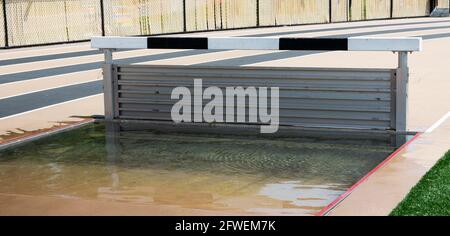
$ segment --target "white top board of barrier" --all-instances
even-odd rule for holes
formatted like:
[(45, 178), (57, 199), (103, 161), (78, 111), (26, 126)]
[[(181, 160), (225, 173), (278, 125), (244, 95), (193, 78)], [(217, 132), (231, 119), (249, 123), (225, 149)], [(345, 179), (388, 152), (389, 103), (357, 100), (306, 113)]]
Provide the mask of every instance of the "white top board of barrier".
[(147, 37), (121, 37), (117, 36), (97, 37), (97, 36), (91, 38), (91, 47), (93, 48), (106, 49), (146, 49), (147, 47)]
[[(339, 38), (301, 38), (245, 37), (205, 37), (201, 38), (179, 37), (125, 37), (109, 36), (107, 37), (93, 37), (91, 41), (92, 48), (107, 49), (144, 49), (151, 48), (155, 45), (149, 45), (149, 42), (157, 41), (163, 44), (166, 49), (204, 49), (241, 50), (313, 50), (336, 51), (409, 51), (407, 52), (421, 51), (422, 47), (422, 38), (418, 37), (361, 37)], [(339, 47), (334, 47), (334, 42), (339, 43)], [(285, 45), (289, 40), (288, 46)], [(191, 48), (190, 45), (196, 45)]]
[(422, 47), (422, 39), (418, 37), (399, 37), (395, 38), (373, 37), (352, 37), (348, 39), (348, 50), (351, 51), (412, 51), (421, 51)]

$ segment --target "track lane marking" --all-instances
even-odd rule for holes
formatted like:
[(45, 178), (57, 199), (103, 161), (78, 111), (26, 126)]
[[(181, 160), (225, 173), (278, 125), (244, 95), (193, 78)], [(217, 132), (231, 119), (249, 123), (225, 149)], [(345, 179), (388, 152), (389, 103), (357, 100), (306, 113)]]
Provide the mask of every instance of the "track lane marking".
[(75, 99), (59, 103), (50, 105), (48, 106), (42, 107), (35, 109), (30, 110), (12, 115), (0, 118), (0, 121), (15, 117), (33, 112), (43, 110), (47, 108), (55, 107), (55, 106), (67, 104), (73, 102), (79, 101), (87, 99), (94, 97), (103, 95), (103, 93), (99, 93), (101, 94), (96, 94), (88, 96)]
[(449, 118), (450, 118), (450, 111), (448, 112), (442, 117), (437, 121), (430, 127), (424, 132), (426, 133), (431, 133), (440, 126)]
[(61, 85), (56, 86), (52, 87), (48, 87), (44, 89), (42, 89), (34, 90), (17, 94), (4, 97), (1, 97), (0, 95), (0, 100), (5, 99), (11, 98), (14, 97), (21, 96), (33, 93), (47, 91), (47, 90), (56, 89), (64, 87), (70, 86), (87, 83), (97, 81), (103, 80), (101, 78), (99, 79), (94, 79), (85, 81), (77, 82)]

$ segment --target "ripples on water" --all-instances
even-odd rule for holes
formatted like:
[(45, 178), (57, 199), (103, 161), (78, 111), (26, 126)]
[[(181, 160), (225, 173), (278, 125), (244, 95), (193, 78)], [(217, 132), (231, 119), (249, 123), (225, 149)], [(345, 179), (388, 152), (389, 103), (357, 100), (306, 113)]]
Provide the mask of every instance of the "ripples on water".
[(355, 144), (351, 142), (339, 142), (320, 139), (292, 138), (266, 139), (251, 137), (208, 135), (166, 134), (151, 132), (121, 132), (116, 134), (117, 139), (105, 138), (105, 127), (100, 124), (92, 124), (79, 129), (56, 135), (0, 152), (0, 193), (5, 193), (114, 201), (122, 202), (230, 212), (237, 211), (252, 214), (313, 214), (329, 203), (384, 159), (393, 151), (392, 147), (381, 145)]

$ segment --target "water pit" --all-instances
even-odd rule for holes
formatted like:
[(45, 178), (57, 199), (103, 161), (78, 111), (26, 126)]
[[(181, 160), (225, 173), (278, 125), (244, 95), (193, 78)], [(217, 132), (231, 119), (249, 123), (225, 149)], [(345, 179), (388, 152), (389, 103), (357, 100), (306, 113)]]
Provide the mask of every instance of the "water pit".
[(57, 134), (0, 151), (0, 194), (12, 194), (32, 196), (48, 196), (75, 199), (83, 199), (179, 208), (197, 210), (205, 210), (225, 214), (313, 215), (331, 202), (392, 153), (395, 149), (388, 140), (350, 139), (331, 139), (316, 137), (280, 137), (272, 138), (211, 134), (192, 134), (170, 133), (149, 130), (133, 131), (107, 132), (106, 125), (101, 123), (92, 123), (71, 131)]

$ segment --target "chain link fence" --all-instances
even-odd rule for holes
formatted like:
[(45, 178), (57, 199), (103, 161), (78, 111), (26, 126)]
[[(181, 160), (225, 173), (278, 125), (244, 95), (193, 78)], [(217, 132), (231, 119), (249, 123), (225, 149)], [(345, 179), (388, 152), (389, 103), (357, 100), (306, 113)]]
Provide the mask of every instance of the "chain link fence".
[(186, 31), (196, 31), (239, 28), (252, 27), (257, 27), (257, 0), (185, 0), (186, 12)]
[(5, 0), (7, 27), (7, 46), (18, 46), (49, 43), (56, 42), (68, 42), (88, 39), (92, 36), (101, 34), (101, 18), (100, 5), (98, 2), (90, 0), (35, 0), (31, 1), (27, 0)]
[(6, 36), (5, 34), (6, 32), (5, 24), (4, 20), (5, 18), (4, 11), (5, 13), (4, 4), (3, 0), (0, 0), (0, 47), (5, 47), (6, 45)]
[(179, 32), (184, 31), (183, 5), (183, 1), (177, 0), (109, 0), (103, 1), (104, 17), (104, 23), (105, 35), (146, 35)]
[(171, 33), (270, 26), (353, 21), (421, 16), (429, 15), (433, 6), (449, 7), (449, 0), (312, 0), (0, 0), (0, 47), (10, 47), (87, 40), (94, 35), (154, 35)]
[(284, 25), (296, 24), (319, 23), (324, 23), (329, 22), (329, 7), (330, 2), (327, 0), (318, 0), (314, 1), (302, 0), (260, 0), (259, 14), (261, 26)]

